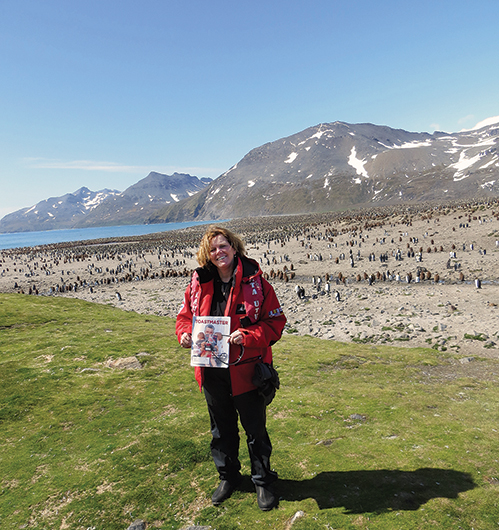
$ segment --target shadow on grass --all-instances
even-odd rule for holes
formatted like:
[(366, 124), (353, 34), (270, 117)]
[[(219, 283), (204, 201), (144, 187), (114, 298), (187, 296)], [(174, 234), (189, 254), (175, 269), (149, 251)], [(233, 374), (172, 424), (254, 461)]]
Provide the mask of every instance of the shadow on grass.
[(470, 474), (458, 471), (432, 468), (424, 468), (413, 471), (383, 470), (367, 471), (323, 472), (309, 480), (292, 480), (280, 479), (276, 484), (276, 491), (282, 501), (298, 501), (308, 498), (315, 499), (320, 509), (325, 509), (343, 506), (346, 512), (351, 514), (370, 513), (380, 513), (404, 510), (416, 510), (432, 498), (457, 498), (459, 493), (472, 489), (476, 486)]

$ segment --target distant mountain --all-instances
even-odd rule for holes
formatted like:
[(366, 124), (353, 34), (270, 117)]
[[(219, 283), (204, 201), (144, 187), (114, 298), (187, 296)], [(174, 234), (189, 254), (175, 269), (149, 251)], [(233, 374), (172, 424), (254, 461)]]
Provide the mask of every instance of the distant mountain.
[(177, 204), (167, 206), (151, 218), (149, 222), (163, 222), (197, 219), (218, 219), (266, 215), (342, 210), (356, 206), (369, 206), (414, 201), (442, 201), (499, 195), (499, 117), (485, 121), (475, 129), (451, 134), (442, 132), (418, 133), (369, 124), (350, 124), (342, 122), (320, 124), (288, 137), (257, 147), (200, 193)]
[(152, 171), (148, 176), (126, 189), (123, 193), (114, 196), (104, 202), (78, 222), (78, 227), (103, 226), (130, 224), (145, 224), (155, 213), (169, 204), (177, 203), (186, 198), (192, 197), (211, 183), (211, 179), (176, 173), (172, 175), (166, 175)]
[(169, 204), (192, 196), (211, 183), (211, 179), (176, 173), (170, 176), (151, 171), (148, 176), (128, 188), (123, 192), (107, 189), (95, 192), (83, 187), (75, 192), (42, 201), (31, 207), (22, 209), (7, 215), (0, 220), (0, 233), (74, 228), (128, 224), (144, 224), (158, 210)]
[(471, 130), (449, 133), (410, 132), (372, 124), (324, 123), (253, 149), (229, 170), (213, 181), (177, 172), (169, 176), (154, 172), (122, 192), (107, 190), (95, 193), (84, 187), (74, 193), (40, 202), (36, 206), (12, 213), (0, 220), (0, 232), (8, 232), (96, 226), (218, 219), (342, 210), (350, 208), (423, 201), (446, 201), (499, 196), (499, 116), (484, 121)]
[(53, 197), (42, 201), (31, 207), (22, 209), (7, 215), (0, 220), (0, 233), (46, 230), (72, 228), (76, 226), (78, 222), (110, 197), (116, 196), (120, 191), (106, 189), (95, 192), (83, 187), (73, 193), (69, 193), (59, 197)]

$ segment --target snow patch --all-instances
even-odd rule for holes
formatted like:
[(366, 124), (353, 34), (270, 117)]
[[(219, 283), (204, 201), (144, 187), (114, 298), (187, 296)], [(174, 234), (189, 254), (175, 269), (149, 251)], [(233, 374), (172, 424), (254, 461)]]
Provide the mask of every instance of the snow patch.
[(498, 159), (494, 159), (490, 161), (484, 165), (479, 168), (480, 169), (485, 169), (490, 166), (494, 164), (497, 160)]
[(293, 152), (288, 156), (288, 159), (283, 162), (286, 163), (290, 164), (297, 158), (298, 154), (299, 153)]
[(117, 195), (114, 193), (108, 194), (100, 192), (96, 193), (95, 197), (93, 199), (84, 201), (84, 203), (83, 204), (86, 210), (91, 210), (98, 206), (111, 195), (112, 196)]
[(467, 177), (463, 175), (466, 170), (467, 169), (472, 166), (480, 160), (480, 154), (476, 155), (473, 157), (469, 158), (466, 156), (466, 152), (465, 150), (460, 153), (459, 161), (449, 166), (457, 169), (453, 179), (455, 181), (459, 181)]
[[(362, 176), (365, 178), (369, 178), (368, 174), (364, 167), (366, 160), (362, 160), (358, 159), (356, 155), (357, 155), (355, 146), (353, 146), (350, 154), (348, 160), (348, 164), (352, 166), (356, 171), (357, 174)], [(362, 180), (358, 179), (355, 179), (355, 182), (360, 184)]]
[(180, 202), (178, 201), (180, 200), (177, 194), (170, 193), (171, 198), (176, 202)]
[(395, 146), (392, 148), (397, 149), (409, 149), (423, 147), (427, 147), (431, 146), (431, 140), (427, 140), (423, 142), (414, 141), (412, 142), (407, 142), (399, 146)]
[(227, 171), (221, 176), (225, 176), (227, 175), (232, 171), (236, 169), (238, 164), (236, 163), (235, 165), (231, 167), (228, 171)]
[(326, 130), (322, 131), (319, 131), (310, 137), (309, 139), (313, 139), (315, 138), (319, 139), (325, 134)]
[(250, 188), (254, 186), (255, 185), (255, 181), (251, 180), (248, 180), (248, 188)]
[(485, 183), (480, 186), (483, 188), (488, 187), (492, 187), (495, 183), (496, 181), (494, 180), (492, 181), (490, 181)]

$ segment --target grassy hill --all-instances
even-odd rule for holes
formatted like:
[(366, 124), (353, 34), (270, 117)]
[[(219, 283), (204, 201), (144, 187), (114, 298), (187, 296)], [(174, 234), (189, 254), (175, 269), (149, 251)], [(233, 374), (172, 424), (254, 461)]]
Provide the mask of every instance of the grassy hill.
[[(497, 529), (499, 522), (499, 469), (497, 449), (499, 417), (499, 361), (479, 358), (464, 364), (448, 352), (338, 343), (286, 334), (274, 349), (282, 386), (268, 411), (268, 425), (274, 448), (272, 464), (279, 473), (280, 507), (268, 513), (259, 511), (249, 477), (249, 464), (243, 434), (241, 452), (245, 480), (241, 491), (216, 509), (209, 500), (218, 480), (209, 452), (209, 422), (204, 399), (197, 389), (186, 351), (176, 345), (173, 320), (127, 312), (71, 299), (0, 295), (0, 470), (0, 527), (4, 529), (33, 528), (125, 530), (136, 518), (147, 521), (147, 528), (178, 529), (194, 524), (221, 529), (261, 528), (274, 529), (415, 529), (430, 528)], [(108, 361), (140, 354), (141, 369), (111, 369)]]

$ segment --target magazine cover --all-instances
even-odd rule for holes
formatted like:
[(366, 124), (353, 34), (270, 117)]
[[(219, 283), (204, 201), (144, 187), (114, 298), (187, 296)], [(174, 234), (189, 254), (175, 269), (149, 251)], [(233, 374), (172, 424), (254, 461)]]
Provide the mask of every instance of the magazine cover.
[(191, 359), (191, 366), (227, 368), (229, 364), (229, 347), (228, 338), (230, 334), (230, 317), (198, 316), (193, 317), (192, 336)]

